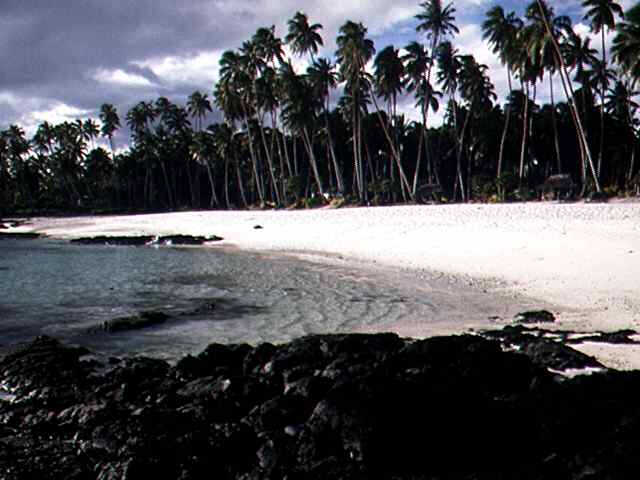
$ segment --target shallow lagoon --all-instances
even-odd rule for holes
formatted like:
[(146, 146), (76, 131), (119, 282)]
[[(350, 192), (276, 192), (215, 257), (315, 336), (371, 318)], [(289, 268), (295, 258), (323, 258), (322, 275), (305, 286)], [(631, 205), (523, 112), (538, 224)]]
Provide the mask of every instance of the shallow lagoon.
[[(231, 343), (283, 342), (308, 333), (347, 332), (403, 320), (432, 317), (436, 308), (419, 289), (409, 288), (408, 284), (391, 285), (379, 275), (364, 270), (279, 256), (270, 256), (218, 248), (122, 247), (72, 245), (63, 241), (45, 239), (41, 240), (3, 240), (0, 245), (0, 344), (2, 348), (44, 334), (84, 345), (104, 355), (143, 354), (173, 360), (187, 353), (196, 353), (212, 342)], [(148, 310), (160, 310), (172, 316), (165, 324), (135, 331), (108, 333), (98, 329), (102, 322)]]

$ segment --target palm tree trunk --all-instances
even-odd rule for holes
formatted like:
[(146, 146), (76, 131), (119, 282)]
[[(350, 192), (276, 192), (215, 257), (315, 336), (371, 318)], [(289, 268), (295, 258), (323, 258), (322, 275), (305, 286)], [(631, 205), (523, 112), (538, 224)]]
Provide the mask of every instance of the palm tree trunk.
[(520, 157), (519, 172), (519, 186), (521, 189), (524, 173), (524, 161), (526, 149), (526, 145), (528, 130), (528, 119), (529, 97), (529, 86), (527, 81), (524, 82), (525, 98), (525, 102), (523, 116), (523, 127), (522, 136)]
[(327, 96), (326, 104), (324, 106), (325, 127), (327, 131), (327, 139), (331, 157), (334, 167), (336, 178), (337, 187), (340, 194), (344, 194), (344, 182), (342, 174), (340, 168), (338, 164), (336, 155), (331, 131), (330, 127), (329, 116), (329, 96)]
[(554, 142), (556, 154), (558, 174), (562, 173), (561, 155), (560, 152), (558, 133), (556, 113), (554, 95), (553, 83), (553, 79), (551, 73), (549, 73), (550, 98), (551, 102), (552, 123), (554, 135)]
[(236, 158), (235, 167), (236, 165), (236, 175), (237, 179), (238, 187), (240, 193), (244, 208), (248, 208), (248, 204), (244, 189), (239, 161), (238, 162)]
[(313, 146), (306, 127), (303, 127), (302, 131), (303, 135), (302, 139), (307, 151), (314, 176), (320, 195), (324, 194), (324, 190), (318, 168), (316, 159), (313, 150)]
[(386, 138), (391, 150), (392, 155), (396, 162), (398, 170), (400, 175), (403, 195), (405, 199), (405, 189), (407, 195), (413, 200), (415, 197), (415, 183), (416, 179), (414, 176), (414, 191), (411, 190), (403, 167), (400, 158), (399, 154), (390, 135), (387, 124), (382, 117), (373, 91), (371, 96), (374, 102), (374, 105), (376, 109), (377, 116), (381, 125)]
[(208, 161), (206, 163), (206, 168), (210, 185), (211, 190), (211, 194), (209, 206), (212, 208), (218, 205), (218, 198), (216, 194), (215, 187), (215, 183), (211, 167)]
[(253, 142), (253, 140), (248, 119), (246, 115), (243, 118), (247, 132), (250, 154), (251, 158), (254, 177), (256, 188), (259, 198), (261, 204), (264, 204), (264, 194), (262, 189), (261, 180), (258, 171), (258, 163)]
[[(500, 177), (502, 173), (502, 169), (504, 154), (504, 149), (508, 130), (510, 122), (511, 112), (511, 105), (508, 101), (506, 108), (505, 117), (505, 123), (504, 125), (500, 143), (498, 160), (496, 178)], [(510, 98), (513, 91), (512, 86), (512, 82), (510, 70), (509, 66), (507, 66), (507, 72), (509, 92)]]
[[(596, 172), (599, 179), (601, 178), (601, 172), (603, 152), (604, 140), (604, 99), (605, 93), (604, 76), (600, 86), (600, 98), (601, 102), (600, 107), (600, 133), (599, 150), (597, 166), (597, 170)], [(603, 26), (601, 29), (601, 40), (603, 63), (603, 68), (606, 70), (602, 73), (606, 73), (607, 61), (606, 57), (605, 36), (605, 29)]]
[[(424, 107), (422, 107), (422, 125), (423, 125), (421, 134), (420, 139), (421, 144), (424, 146), (425, 156), (428, 156), (427, 151), (427, 128), (426, 124), (427, 120), (427, 114)], [(411, 192), (414, 197), (416, 193), (421, 163), (422, 153), (420, 148), (418, 151), (419, 153), (416, 160), (416, 167), (414, 173), (412, 188)]]
[(229, 163), (228, 156), (225, 156), (224, 167), (224, 184), (225, 204), (227, 209), (230, 209), (229, 188)]

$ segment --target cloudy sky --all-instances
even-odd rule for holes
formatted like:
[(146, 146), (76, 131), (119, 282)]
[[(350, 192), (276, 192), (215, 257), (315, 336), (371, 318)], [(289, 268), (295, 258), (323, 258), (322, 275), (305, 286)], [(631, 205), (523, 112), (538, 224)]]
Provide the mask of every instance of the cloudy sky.
[[(261, 26), (275, 25), (277, 35), (286, 36), (286, 22), (299, 10), (305, 11), (312, 22), (322, 23), (325, 47), (321, 55), (331, 57), (335, 49), (335, 37), (340, 26), (347, 20), (364, 22), (378, 50), (391, 43), (399, 47), (420, 38), (416, 33), (414, 15), (420, 11), (418, 0), (204, 0), (3, 0), (0, 16), (0, 129), (17, 122), (30, 134), (38, 123), (45, 120), (55, 123), (78, 118), (95, 117), (102, 102), (116, 105), (123, 121), (127, 109), (136, 102), (164, 96), (182, 105), (194, 90), (210, 93), (217, 78), (219, 57), (224, 50), (237, 48)], [(491, 75), (502, 101), (505, 91), (505, 74), (482, 40), (480, 25), (487, 10), (496, 3), (521, 15), (525, 2), (514, 0), (452, 0), (460, 33), (452, 40), (461, 53), (473, 53), (478, 61), (491, 66)], [(588, 26), (581, 24), (583, 11), (580, 0), (551, 0), (557, 14), (571, 15), (579, 33), (588, 34)], [(618, 0), (627, 9), (635, 0)], [(410, 101), (404, 108), (408, 115), (414, 114)], [(599, 40), (591, 43), (598, 47)]]

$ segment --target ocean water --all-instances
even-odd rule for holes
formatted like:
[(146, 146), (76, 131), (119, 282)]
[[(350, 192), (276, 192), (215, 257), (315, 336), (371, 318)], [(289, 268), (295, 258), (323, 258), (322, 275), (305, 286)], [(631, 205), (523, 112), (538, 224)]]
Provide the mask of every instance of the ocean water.
[[(212, 342), (233, 343), (283, 342), (305, 334), (318, 333), (350, 332), (366, 326), (380, 326), (408, 319), (431, 319), (440, 308), (421, 289), (410, 287), (410, 283), (386, 282), (380, 275), (346, 266), (305, 261), (295, 258), (235, 251), (220, 248), (88, 246), (47, 239), (35, 240), (0, 240), (0, 350), (38, 335), (50, 335), (67, 342), (81, 344), (101, 355), (145, 355), (174, 360), (188, 353), (196, 354)], [(172, 317), (164, 324), (133, 331), (109, 333), (100, 328), (103, 322), (149, 310), (163, 311)]]

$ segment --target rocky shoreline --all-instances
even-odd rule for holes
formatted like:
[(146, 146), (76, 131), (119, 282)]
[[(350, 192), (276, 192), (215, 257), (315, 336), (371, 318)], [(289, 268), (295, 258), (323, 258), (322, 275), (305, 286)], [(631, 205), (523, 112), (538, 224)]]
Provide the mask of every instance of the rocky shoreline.
[[(640, 373), (611, 371), (565, 344), (572, 338), (527, 326), (514, 326), (500, 331), (417, 340), (400, 338), (394, 334), (355, 334), (307, 336), (282, 345), (210, 345), (198, 356), (186, 356), (174, 366), (157, 359), (139, 357), (98, 362), (85, 348), (67, 346), (50, 337), (40, 337), (0, 359), (0, 383), (3, 388), (0, 404), (0, 477), (4, 479), (210, 479), (540, 479), (635, 478), (640, 464), (638, 453), (640, 433)], [(591, 368), (595, 373), (570, 378), (555, 372), (567, 369)], [(612, 339), (633, 341), (627, 331)]]

